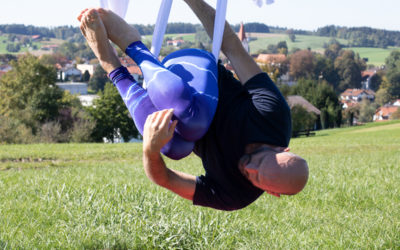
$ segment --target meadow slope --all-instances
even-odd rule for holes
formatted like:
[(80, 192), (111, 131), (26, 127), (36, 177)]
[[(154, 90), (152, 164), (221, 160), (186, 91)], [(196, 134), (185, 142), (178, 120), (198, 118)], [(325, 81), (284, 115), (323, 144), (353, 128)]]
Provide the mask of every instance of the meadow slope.
[[(307, 159), (310, 167), (309, 183), (299, 195), (278, 198), (265, 194), (253, 204), (241, 210), (233, 212), (224, 212), (196, 206), (153, 184), (146, 178), (141, 161), (141, 144), (100, 144), (0, 145), (0, 248), (10, 249), (31, 248), (45, 249), (54, 248), (133, 249), (175, 248), (180, 249), (258, 249), (275, 248), (292, 249), (327, 248), (331, 249), (372, 248), (400, 249), (400, 187), (400, 122), (388, 122), (351, 128), (320, 131), (315, 137), (292, 139), (291, 150)], [(200, 160), (193, 155), (181, 161), (166, 160), (170, 167), (196, 174), (203, 173)]]

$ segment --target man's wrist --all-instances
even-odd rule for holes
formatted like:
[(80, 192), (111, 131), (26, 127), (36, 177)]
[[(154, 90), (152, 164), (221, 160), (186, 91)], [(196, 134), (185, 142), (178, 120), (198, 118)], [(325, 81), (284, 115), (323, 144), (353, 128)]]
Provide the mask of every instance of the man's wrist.
[(150, 148), (144, 147), (143, 150), (144, 157), (145, 156), (148, 158), (152, 158), (160, 156), (160, 150), (155, 150)]

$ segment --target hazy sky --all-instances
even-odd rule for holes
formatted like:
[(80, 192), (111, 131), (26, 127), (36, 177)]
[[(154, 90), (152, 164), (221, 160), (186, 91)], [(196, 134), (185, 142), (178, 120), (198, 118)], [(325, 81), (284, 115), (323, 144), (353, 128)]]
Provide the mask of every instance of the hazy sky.
[[(242, 22), (261, 22), (273, 26), (310, 30), (315, 30), (319, 27), (331, 24), (350, 27), (366, 26), (391, 30), (400, 30), (400, 0), (279, 0), (275, 0), (274, 4), (259, 8), (250, 0), (228, 0), (227, 18), (230, 23), (235, 24)], [(99, 6), (99, 0), (0, 0), (0, 24), (16, 23), (21, 24), (31, 24), (37, 26), (42, 26), (79, 25), (75, 18), (82, 8)], [(161, 0), (131, 0), (128, 9), (126, 19), (129, 23), (154, 24)], [(184, 22), (199, 23), (182, 0), (174, 0), (169, 22)], [(207, 0), (211, 5), (215, 6), (217, 0)]]

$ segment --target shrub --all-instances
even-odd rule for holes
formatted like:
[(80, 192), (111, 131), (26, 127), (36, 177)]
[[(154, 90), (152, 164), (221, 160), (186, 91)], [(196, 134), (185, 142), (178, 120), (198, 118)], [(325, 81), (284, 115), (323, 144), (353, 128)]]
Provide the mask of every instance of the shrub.
[(32, 135), (32, 131), (29, 128), (19, 121), (15, 119), (9, 117), (3, 116), (4, 117), (0, 117), (0, 144), (12, 144), (27, 143), (31, 143), (35, 141), (35, 137)]

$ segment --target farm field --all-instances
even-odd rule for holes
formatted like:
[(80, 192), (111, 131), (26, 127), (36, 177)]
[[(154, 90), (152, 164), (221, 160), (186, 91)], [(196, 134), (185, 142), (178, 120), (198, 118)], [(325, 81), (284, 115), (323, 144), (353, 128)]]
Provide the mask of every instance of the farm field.
[[(196, 206), (151, 183), (145, 176), (141, 160), (141, 144), (72, 144), (0, 145), (0, 249), (44, 248), (137, 249), (173, 248), (186, 249), (264, 249), (268, 248), (295, 249), (321, 248), (326, 249), (370, 248), (396, 249), (400, 248), (400, 186), (400, 121), (369, 124), (357, 127), (319, 131), (315, 137), (293, 139), (290, 146), (292, 151), (306, 158), (309, 164), (310, 174), (308, 185), (299, 195), (277, 198), (266, 194), (246, 208), (233, 212), (224, 212)], [(165, 160), (170, 167), (197, 175), (203, 173), (200, 160), (194, 155), (180, 161)]]
[[(15, 54), (13, 55), (20, 53), (24, 53), (29, 51), (29, 48), (25, 47), (21, 47), (21, 50), (17, 53), (11, 53), (6, 50), (7, 45), (8, 41), (7, 37), (3, 35), (2, 37), (0, 34), (0, 54)], [(37, 46), (39, 48), (41, 47), (41, 43), (39, 42), (33, 42), (33, 44)]]

